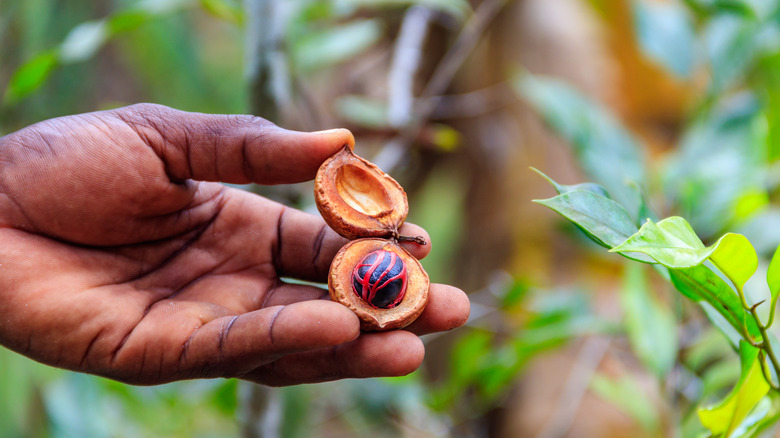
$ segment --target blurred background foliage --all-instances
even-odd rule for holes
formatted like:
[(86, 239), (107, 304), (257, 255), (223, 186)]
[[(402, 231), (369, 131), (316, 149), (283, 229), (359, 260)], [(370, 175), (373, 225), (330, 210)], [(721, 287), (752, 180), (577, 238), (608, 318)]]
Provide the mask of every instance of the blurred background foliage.
[[(106, 1), (0, 0), (0, 136), (43, 119), (146, 101), (198, 112), (258, 114), (288, 128), (312, 130), (346, 126), (357, 135), (357, 153), (376, 162), (400, 181), (410, 194), (410, 219), (429, 230), (435, 249), (423, 263), (434, 281), (455, 284), (469, 292), (474, 306), (467, 328), (426, 338), (427, 358), (422, 369), (405, 378), (360, 380), (277, 389), (263, 388), (231, 380), (196, 381), (144, 388), (48, 368), (0, 348), (0, 436), (69, 437), (323, 436), (606, 437), (710, 436), (695, 412), (722, 398), (740, 377), (739, 355), (698, 308), (680, 298), (655, 272), (631, 265), (588, 242), (576, 228), (529, 200), (553, 194), (547, 182), (528, 169), (531, 165), (566, 185), (588, 180), (601, 184), (636, 217), (684, 215), (707, 244), (728, 230), (746, 234), (762, 256), (770, 256), (780, 242), (780, 141), (780, 11), (777, 0), (121, 0)], [(730, 436), (774, 436), (780, 401), (775, 394), (757, 407)], [(310, 184), (244, 188), (314, 213)]]

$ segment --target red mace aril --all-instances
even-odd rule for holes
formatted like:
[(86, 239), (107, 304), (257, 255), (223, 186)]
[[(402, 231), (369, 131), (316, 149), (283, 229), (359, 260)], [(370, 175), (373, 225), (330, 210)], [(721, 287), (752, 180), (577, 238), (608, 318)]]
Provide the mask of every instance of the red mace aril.
[(375, 308), (381, 308), (385, 309), (394, 307), (403, 300), (406, 290), (407, 274), (404, 262), (395, 252), (380, 250), (367, 254), (355, 267), (353, 273), (353, 289), (356, 294)]
[(419, 237), (400, 236), (398, 232), (408, 213), (408, 202), (403, 188), (375, 165), (356, 155), (347, 146), (322, 164), (315, 179), (315, 198), (318, 209), (326, 222), (334, 231), (351, 240), (337, 253), (331, 265), (328, 282), (331, 299), (348, 307), (361, 319), (361, 330), (377, 331), (401, 328), (409, 324), (419, 316), (427, 303), (429, 280), (419, 261), (400, 245), (399, 241), (409, 241), (424, 245), (425, 241)]

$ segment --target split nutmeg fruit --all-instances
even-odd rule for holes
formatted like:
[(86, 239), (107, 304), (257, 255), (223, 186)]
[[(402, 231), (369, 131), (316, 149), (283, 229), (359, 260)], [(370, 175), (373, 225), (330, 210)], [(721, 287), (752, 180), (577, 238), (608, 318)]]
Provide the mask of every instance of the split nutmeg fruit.
[(418, 260), (398, 244), (401, 240), (426, 244), (421, 237), (400, 236), (398, 232), (408, 213), (408, 201), (403, 188), (393, 179), (373, 164), (355, 155), (346, 145), (342, 150), (325, 161), (318, 170), (315, 182), (315, 198), (317, 207), (327, 224), (340, 235), (352, 240), (339, 251), (332, 261), (328, 279), (330, 297), (351, 309), (361, 319), (361, 329), (367, 331), (380, 331), (401, 328), (415, 320), (423, 310), (428, 299), (429, 279)]

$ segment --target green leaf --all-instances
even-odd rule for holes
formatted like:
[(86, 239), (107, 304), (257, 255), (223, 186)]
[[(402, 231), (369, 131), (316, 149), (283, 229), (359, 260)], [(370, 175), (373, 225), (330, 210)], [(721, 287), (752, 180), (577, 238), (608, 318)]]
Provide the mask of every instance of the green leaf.
[[(734, 437), (757, 437), (762, 436), (761, 434), (777, 424), (780, 419), (780, 394), (774, 391), (770, 391), (767, 396), (763, 398), (749, 416), (735, 432)], [(757, 421), (750, 422), (752, 417)]]
[(676, 320), (670, 309), (653, 297), (647, 287), (648, 282), (641, 265), (631, 264), (626, 267), (625, 280), (620, 297), (625, 316), (624, 322), (630, 343), (633, 351), (646, 367), (658, 377), (662, 379), (671, 369), (676, 362), (678, 343), (677, 345)]
[(385, 100), (356, 95), (346, 95), (336, 99), (336, 109), (340, 116), (351, 123), (361, 126), (371, 128), (387, 128), (388, 124), (387, 115), (387, 103)]
[(775, 251), (768, 268), (767, 275), (767, 282), (771, 294), (770, 305), (770, 315), (767, 323), (767, 327), (771, 327), (774, 319), (778, 298), (780, 295), (780, 246)]
[(527, 296), (531, 286), (529, 282), (525, 280), (515, 280), (513, 283), (509, 284), (499, 298), (499, 305), (501, 309), (508, 310), (520, 305)]
[[(776, 413), (773, 415), (772, 410), (773, 406), (770, 397), (766, 396), (761, 399), (733, 432), (730, 438), (751, 438), (759, 436), (760, 432), (777, 420), (777, 418), (772, 418)], [(768, 421), (771, 424), (763, 424)]]
[(691, 268), (669, 269), (670, 278), (674, 286), (685, 296), (695, 302), (706, 302), (711, 306), (740, 334), (747, 333), (757, 341), (761, 338), (760, 331), (754, 319), (747, 312), (742, 305), (741, 300), (729, 285), (707, 266), (700, 265)]
[(713, 435), (728, 437), (738, 428), (758, 403), (768, 392), (770, 388), (764, 377), (761, 369), (762, 365), (759, 356), (759, 349), (742, 340), (740, 344), (740, 353), (741, 373), (740, 378), (729, 395), (715, 406), (704, 409), (698, 409), (699, 417), (703, 425), (708, 428)]
[(147, 11), (129, 10), (117, 13), (107, 18), (107, 23), (108, 29), (112, 35), (128, 32), (136, 29), (150, 20), (153, 16)]
[(766, 191), (764, 179), (768, 144), (767, 129), (761, 127), (767, 123), (761, 112), (761, 104), (748, 96), (742, 95), (734, 98), (722, 99), (717, 107), (710, 109), (699, 119), (688, 126), (678, 149), (668, 155), (661, 175), (666, 199), (674, 201), (682, 216), (686, 218), (702, 238), (710, 239), (746, 219), (740, 206), (746, 195), (754, 196), (758, 193)]
[(752, 276), (756, 272), (758, 265), (758, 257), (755, 250), (747, 238), (740, 234), (728, 233), (720, 239), (712, 246), (713, 250), (709, 258), (718, 268), (722, 272), (729, 278), (738, 290), (742, 290), (745, 284)]
[(709, 256), (709, 252), (685, 219), (678, 217), (671, 217), (656, 223), (649, 220), (634, 234), (624, 241), (610, 250), (611, 252), (626, 253), (641, 253), (649, 256), (666, 267), (673, 268), (689, 267), (699, 265)]
[(638, 41), (644, 53), (650, 58), (658, 62), (671, 72), (681, 78), (687, 78), (691, 75), (695, 58), (695, 38), (692, 21), (684, 8), (678, 2), (662, 2), (643, 0), (632, 0), (634, 26)]
[(12, 76), (8, 86), (5, 91), (4, 99), (4, 103), (8, 105), (13, 104), (32, 93), (44, 84), (47, 79), (58, 63), (58, 52), (54, 50), (39, 53), (16, 70)]
[(101, 48), (108, 39), (110, 35), (109, 27), (105, 20), (96, 20), (82, 23), (72, 29), (67, 35), (60, 45), (59, 50), (59, 58), (61, 62), (66, 63), (80, 62), (90, 58)]
[(531, 167), (532, 170), (546, 179), (554, 187), (558, 194), (562, 194), (577, 190), (590, 191), (611, 200), (611, 197), (605, 188), (595, 183), (588, 182), (572, 185), (559, 184), (551, 178), (536, 168)]
[(729, 233), (720, 238), (715, 244), (705, 247), (688, 222), (684, 218), (673, 216), (656, 223), (649, 220), (630, 238), (611, 250), (613, 252), (646, 254), (666, 267), (676, 269), (693, 267), (701, 264), (709, 258), (734, 284), (740, 290), (757, 269), (758, 261), (757, 254), (748, 240), (740, 234)]
[(203, 9), (212, 15), (223, 20), (236, 24), (242, 24), (244, 21), (244, 12), (239, 1), (237, 2), (225, 0), (200, 0), (200, 4)]
[(296, 65), (303, 70), (308, 71), (339, 63), (364, 51), (378, 41), (382, 34), (380, 21), (376, 19), (359, 19), (319, 31), (311, 31), (306, 35), (295, 39), (292, 54)]
[[(582, 190), (573, 190), (549, 199), (533, 201), (552, 209), (571, 221), (597, 243), (609, 249), (613, 248), (633, 235), (638, 230), (632, 219), (626, 210), (616, 202), (592, 191)], [(649, 262), (653, 260), (642, 256), (636, 257), (629, 255), (625, 256), (636, 260)]]
[(641, 186), (645, 183), (644, 153), (637, 140), (603, 107), (591, 101), (569, 86), (559, 81), (538, 77), (527, 73), (517, 74), (513, 81), (514, 88), (529, 104), (537, 110), (548, 126), (570, 144), (580, 164), (586, 173), (607, 190), (618, 203), (623, 206), (632, 218), (637, 219), (639, 210), (638, 199), (634, 188), (627, 183), (634, 182)]

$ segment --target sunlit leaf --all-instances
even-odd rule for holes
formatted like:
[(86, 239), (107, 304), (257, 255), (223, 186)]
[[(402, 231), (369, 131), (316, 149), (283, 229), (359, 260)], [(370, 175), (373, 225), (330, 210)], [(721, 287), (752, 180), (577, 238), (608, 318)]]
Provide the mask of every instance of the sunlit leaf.
[(676, 321), (674, 315), (669, 308), (653, 297), (647, 287), (648, 282), (641, 265), (631, 264), (626, 267), (626, 277), (620, 298), (625, 316), (625, 325), (632, 349), (646, 367), (661, 379), (671, 370), (676, 361), (677, 351), (677, 342)]
[(307, 35), (296, 40), (292, 49), (293, 58), (297, 66), (303, 70), (310, 70), (335, 64), (350, 58), (362, 52), (377, 42), (382, 32), (380, 21), (375, 19), (359, 19), (319, 31), (310, 31)]
[(570, 144), (581, 166), (597, 183), (605, 188), (619, 204), (623, 207), (636, 222), (639, 212), (639, 200), (633, 187), (628, 184), (633, 182), (642, 186), (645, 180), (644, 153), (636, 139), (605, 109), (562, 82), (522, 73), (516, 76), (513, 81), (514, 88), (529, 104), (537, 110), (548, 125), (559, 135)]
[(130, 10), (117, 13), (107, 18), (106, 23), (107, 21), (108, 30), (113, 34), (118, 34), (136, 29), (151, 19), (152, 15), (146, 11), (136, 10)]
[(766, 190), (752, 189), (748, 189), (743, 193), (735, 201), (734, 213), (735, 219), (739, 221), (749, 218), (768, 207), (770, 203), (769, 197)]
[(102, 20), (83, 22), (71, 30), (61, 44), (59, 49), (60, 59), (63, 63), (70, 63), (83, 61), (92, 57), (103, 45), (107, 40), (110, 35), (106, 21)]
[(774, 320), (778, 297), (780, 297), (780, 246), (775, 251), (768, 268), (767, 275), (767, 284), (768, 284), (771, 296), (770, 303), (770, 315), (766, 326), (771, 326)]
[(4, 95), (4, 102), (7, 104), (12, 104), (25, 97), (35, 91), (44, 84), (47, 79), (58, 63), (58, 52), (53, 50), (41, 53), (29, 60), (16, 70), (11, 78)]
[[(764, 432), (776, 425), (780, 419), (780, 394), (775, 391), (770, 391), (766, 397), (762, 398), (754, 410), (749, 416), (735, 432), (733, 437), (759, 437)], [(755, 422), (750, 420), (755, 418)]]
[(686, 78), (691, 75), (695, 58), (695, 35), (693, 29), (693, 24), (685, 9), (677, 2), (662, 2), (646, 0), (632, 0), (634, 27), (640, 46), (645, 54), (662, 65), (668, 70), (679, 77)]
[(739, 234), (727, 233), (713, 245), (714, 249), (709, 258), (734, 284), (740, 291), (756, 271), (758, 264), (758, 257), (751, 243), (743, 236)]
[(341, 117), (353, 124), (373, 128), (385, 128), (388, 126), (387, 113), (387, 102), (380, 99), (372, 99), (366, 96), (350, 95), (340, 97), (336, 101), (336, 109)]
[(666, 267), (675, 268), (689, 267), (701, 264), (709, 255), (711, 251), (707, 249), (687, 222), (681, 217), (669, 217), (657, 223), (649, 220), (634, 234), (621, 243), (610, 250), (611, 252), (626, 253), (641, 253), (649, 256)]
[(244, 13), (240, 2), (236, 2), (227, 0), (199, 0), (202, 8), (214, 16), (227, 21), (237, 24), (242, 24), (244, 21)]
[(718, 268), (734, 282), (735, 286), (741, 290), (747, 280), (755, 273), (758, 263), (757, 254), (748, 240), (743, 235), (728, 233), (711, 246), (705, 247), (687, 221), (683, 218), (674, 216), (655, 223), (649, 220), (641, 227), (639, 231), (610, 251), (622, 253), (641, 253), (647, 255), (668, 268), (687, 268), (699, 265), (709, 258), (713, 261)]
[[(734, 429), (730, 436), (731, 438), (756, 437), (758, 431), (763, 429), (757, 429), (757, 427), (761, 427), (761, 423), (776, 421), (776, 419), (771, 418), (772, 412), (772, 400), (768, 397), (762, 397), (759, 401), (745, 418), (741, 422), (738, 427)], [(764, 426), (765, 427), (771, 425), (771, 423)]]
[(703, 425), (708, 428), (713, 435), (721, 435), (728, 438), (742, 423), (762, 398), (766, 395), (770, 388), (764, 377), (761, 369), (762, 365), (758, 355), (760, 350), (743, 341), (740, 345), (740, 353), (741, 373), (740, 378), (729, 395), (715, 406), (699, 410), (699, 417)]

